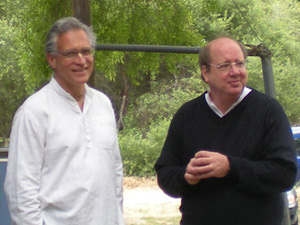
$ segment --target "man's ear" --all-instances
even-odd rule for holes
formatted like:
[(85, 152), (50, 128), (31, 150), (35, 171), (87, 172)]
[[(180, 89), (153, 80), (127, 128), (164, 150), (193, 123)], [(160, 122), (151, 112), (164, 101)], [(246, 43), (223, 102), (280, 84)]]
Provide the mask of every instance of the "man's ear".
[(53, 70), (56, 68), (56, 57), (50, 54), (47, 54), (46, 57), (48, 62), (50, 66)]
[(204, 81), (204, 82), (208, 83), (209, 82), (209, 78), (207, 66), (203, 65), (201, 67), (201, 72), (202, 78)]

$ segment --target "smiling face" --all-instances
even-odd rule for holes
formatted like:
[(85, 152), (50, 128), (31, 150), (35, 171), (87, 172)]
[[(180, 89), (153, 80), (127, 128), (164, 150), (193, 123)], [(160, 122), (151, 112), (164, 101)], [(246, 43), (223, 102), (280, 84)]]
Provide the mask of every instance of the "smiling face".
[[(79, 88), (82, 88), (85, 82), (87, 82), (91, 75), (93, 70), (94, 60), (93, 56), (91, 57), (86, 57), (79, 55), (73, 59), (69, 59), (63, 55), (59, 54), (53, 55), (47, 54), (47, 59), (49, 64), (54, 71), (54, 77), (63, 89), (70, 93)], [(91, 44), (85, 31), (81, 29), (71, 30), (58, 36), (57, 39), (57, 53), (64, 53), (69, 51), (74, 50), (79, 52), (85, 49), (91, 48)]]
[[(236, 65), (232, 65), (228, 71), (223, 71), (219, 69), (214, 66), (210, 66), (209, 70), (203, 65), (201, 69), (204, 80), (207, 82), (210, 88), (210, 93), (213, 98), (218, 98), (220, 99), (227, 96), (233, 99), (238, 98), (246, 85), (248, 76), (245, 67), (237, 67)], [(239, 61), (244, 60), (244, 56), (242, 51), (239, 45), (234, 41), (230, 39), (226, 38), (220, 38), (210, 43), (210, 63), (214, 65), (219, 65), (219, 64), (228, 62), (231, 63), (235, 63)]]

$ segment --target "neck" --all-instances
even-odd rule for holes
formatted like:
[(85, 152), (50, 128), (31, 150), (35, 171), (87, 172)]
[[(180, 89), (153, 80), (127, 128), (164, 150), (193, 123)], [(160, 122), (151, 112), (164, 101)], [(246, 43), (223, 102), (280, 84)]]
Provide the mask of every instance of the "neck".
[(80, 100), (84, 99), (85, 95), (85, 89), (82, 93), (78, 94), (71, 94), (71, 95), (76, 101), (80, 101)]
[(84, 99), (85, 93), (85, 88), (83, 83), (78, 84), (66, 82), (66, 80), (57, 75), (54, 75), (54, 77), (58, 84), (68, 93), (77, 101), (81, 101), (79, 100)]
[(238, 100), (239, 96), (224, 96), (224, 95), (219, 97), (215, 96), (210, 93), (209, 94), (211, 100), (216, 106), (223, 114), (227, 112), (230, 107)]
[(76, 101), (81, 110), (82, 111), (83, 111), (85, 96), (85, 90), (82, 94), (78, 95), (71, 95)]

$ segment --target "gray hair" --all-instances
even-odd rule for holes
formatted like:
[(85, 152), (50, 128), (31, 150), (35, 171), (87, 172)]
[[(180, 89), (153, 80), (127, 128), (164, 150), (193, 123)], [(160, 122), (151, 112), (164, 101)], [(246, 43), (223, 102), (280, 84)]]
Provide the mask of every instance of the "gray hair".
[(67, 17), (57, 21), (51, 28), (49, 31), (47, 36), (45, 50), (46, 54), (55, 54), (57, 50), (57, 38), (58, 36), (71, 30), (76, 30), (81, 29), (85, 31), (87, 35), (92, 48), (96, 49), (96, 36), (91, 27), (88, 26), (80, 22), (80, 21), (73, 17)]

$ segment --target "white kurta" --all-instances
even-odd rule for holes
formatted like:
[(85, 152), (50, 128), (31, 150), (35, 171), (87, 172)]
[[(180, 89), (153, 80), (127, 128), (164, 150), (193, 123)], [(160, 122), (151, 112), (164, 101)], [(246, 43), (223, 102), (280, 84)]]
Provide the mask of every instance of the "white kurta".
[(121, 158), (118, 144), (115, 118), (111, 103), (105, 95), (85, 85), (86, 93), (83, 113), (74, 99), (60, 87), (53, 77), (49, 84), (27, 99), (17, 112), (14, 118), (11, 135), (6, 179), (4, 185), (13, 224), (24, 225), (123, 225), (122, 202), (123, 198), (122, 187), (123, 174)]

